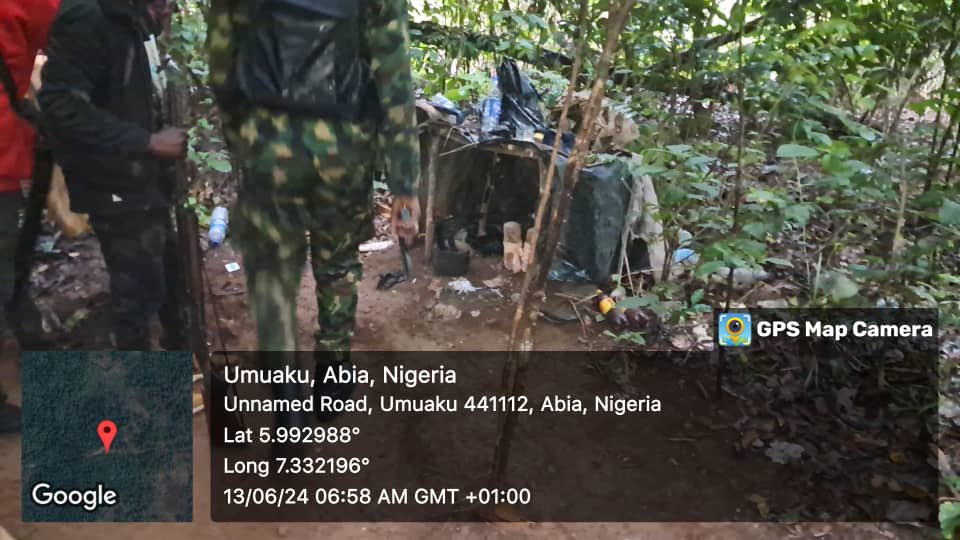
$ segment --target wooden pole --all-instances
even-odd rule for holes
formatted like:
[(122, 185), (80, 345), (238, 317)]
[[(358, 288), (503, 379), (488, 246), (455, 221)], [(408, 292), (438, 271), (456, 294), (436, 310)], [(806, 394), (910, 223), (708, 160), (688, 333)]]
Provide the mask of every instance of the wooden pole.
[[(199, 244), (200, 235), (198, 218), (194, 209), (187, 205), (191, 184), (188, 163), (183, 159), (175, 164), (175, 216), (180, 256), (180, 312), (194, 360), (199, 364), (204, 377), (202, 385), (206, 419), (213, 440), (211, 412), (213, 408), (210, 382), (212, 378), (210, 353), (207, 341), (203, 266), (203, 254)], [(186, 129), (191, 125), (188, 102), (189, 95), (186, 83), (178, 73), (171, 73), (167, 94), (167, 121), (172, 125)]]
[[(601, 108), (604, 89), (609, 72), (609, 66), (630, 12), (636, 0), (623, 0), (611, 13), (607, 28), (607, 40), (596, 70), (600, 75), (593, 87), (591, 96), (578, 137), (574, 153), (566, 168), (565, 187), (556, 195), (543, 254), (534, 248), (515, 315), (508, 356), (502, 379), (504, 396), (518, 396), (524, 389), (530, 354), (533, 349), (532, 326), (538, 310), (530, 309), (530, 294), (543, 286), (559, 242), (563, 224), (566, 220), (573, 191), (591, 144), (593, 129)], [(500, 487), (507, 469), (512, 438), (518, 421), (517, 413), (505, 410), (501, 415), (490, 480), (491, 487)], [(532, 242), (536, 247), (540, 247), (540, 235), (551, 196), (562, 131), (558, 130), (553, 152), (536, 217)], [(560, 125), (565, 124), (585, 50), (585, 29), (590, 4), (585, 0), (581, 0), (578, 26), (581, 30), (580, 41)]]
[(436, 204), (437, 162), (439, 160), (440, 146), (440, 138), (428, 128), (427, 133), (429, 138), (427, 176), (427, 197), (425, 213), (425, 262), (428, 266), (432, 264), (435, 245), (435, 208)]

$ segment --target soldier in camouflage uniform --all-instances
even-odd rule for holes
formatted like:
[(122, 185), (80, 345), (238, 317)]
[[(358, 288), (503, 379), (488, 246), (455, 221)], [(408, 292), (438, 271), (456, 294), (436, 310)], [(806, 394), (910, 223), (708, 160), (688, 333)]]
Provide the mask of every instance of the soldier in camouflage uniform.
[[(350, 349), (357, 303), (357, 286), (363, 272), (358, 257), (358, 246), (373, 235), (371, 166), (382, 161), (391, 179), (391, 189), (396, 196), (394, 232), (410, 241), (416, 236), (420, 209), (412, 191), (419, 174), (419, 145), (415, 122), (406, 0), (370, 0), (363, 3), (360, 43), (368, 59), (379, 102), (379, 113), (354, 122), (289, 111), (281, 107), (254, 106), (225, 89), (237, 62), (238, 51), (251, 32), (251, 11), (259, 0), (212, 0), (208, 22), (211, 85), (216, 89), (230, 148), (243, 163), (244, 173), (233, 225), (239, 247), (243, 252), (260, 351), (293, 351), (297, 349), (296, 300), (304, 262), (309, 255), (315, 277), (320, 326), (315, 339), (317, 350), (346, 352)], [(410, 210), (412, 219), (402, 223), (396, 218), (403, 208)]]

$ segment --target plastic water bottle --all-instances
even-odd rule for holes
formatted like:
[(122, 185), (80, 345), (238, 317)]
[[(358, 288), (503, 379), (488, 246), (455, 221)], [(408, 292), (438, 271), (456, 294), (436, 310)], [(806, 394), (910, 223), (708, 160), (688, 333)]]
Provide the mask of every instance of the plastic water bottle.
[(228, 216), (228, 210), (224, 207), (216, 207), (212, 214), (209, 231), (209, 243), (211, 247), (219, 247), (223, 242), (226, 236), (229, 221)]
[(499, 125), (500, 121), (502, 106), (502, 98), (499, 86), (499, 79), (495, 74), (492, 78), (492, 87), (491, 96), (484, 100), (482, 114), (482, 131), (485, 133), (490, 133)]

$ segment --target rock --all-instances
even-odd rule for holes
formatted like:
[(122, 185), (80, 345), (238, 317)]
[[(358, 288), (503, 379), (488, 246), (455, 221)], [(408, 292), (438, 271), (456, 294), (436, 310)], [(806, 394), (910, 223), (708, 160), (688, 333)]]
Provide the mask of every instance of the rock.
[(692, 339), (688, 336), (683, 334), (679, 334), (671, 337), (671, 344), (675, 349), (680, 350), (688, 350), (692, 348), (694, 344)]
[[(735, 268), (733, 278), (734, 286), (739, 289), (750, 288), (760, 281), (765, 281), (771, 277), (770, 273), (763, 270), (754, 270), (746, 268)], [(729, 270), (720, 270), (711, 275), (711, 280), (718, 283), (726, 283), (729, 274)]]
[(439, 303), (434, 306), (431, 312), (431, 318), (435, 320), (448, 321), (459, 320), (462, 316), (462, 311), (456, 307), (448, 304)]
[(777, 440), (772, 442), (765, 453), (773, 462), (780, 464), (787, 464), (791, 462), (800, 460), (804, 451), (804, 447), (798, 444), (781, 441)]
[(481, 314), (480, 310), (475, 310), (470, 312), (471, 317), (475, 318), (479, 318)]

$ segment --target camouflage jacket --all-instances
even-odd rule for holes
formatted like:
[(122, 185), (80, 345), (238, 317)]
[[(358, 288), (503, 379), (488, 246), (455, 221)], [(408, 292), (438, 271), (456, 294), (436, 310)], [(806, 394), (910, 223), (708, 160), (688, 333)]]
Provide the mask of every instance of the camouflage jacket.
[[(419, 176), (419, 138), (417, 130), (409, 52), (410, 45), (407, 0), (368, 0), (363, 49), (369, 52), (371, 64), (381, 103), (383, 120), (371, 136), (388, 174), (391, 190), (398, 195), (412, 195)], [(232, 69), (239, 44), (243, 43), (250, 27), (249, 13), (252, 0), (212, 0), (208, 15), (208, 48), (211, 86), (215, 89), (224, 86)], [(333, 126), (322, 126), (328, 120), (312, 120), (320, 125), (311, 132), (337, 133)], [(241, 112), (226, 110), (224, 114), (233, 115)]]

